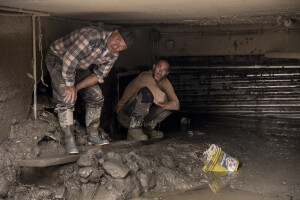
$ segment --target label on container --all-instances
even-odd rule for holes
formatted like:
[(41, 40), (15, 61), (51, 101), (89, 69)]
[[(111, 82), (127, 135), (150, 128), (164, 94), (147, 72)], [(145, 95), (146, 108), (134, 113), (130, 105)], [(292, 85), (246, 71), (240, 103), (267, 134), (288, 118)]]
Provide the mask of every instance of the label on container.
[(235, 171), (236, 168), (238, 163), (237, 164), (237, 160), (231, 157), (225, 153), (223, 151), (223, 155), (221, 160), (220, 161), (219, 165), (224, 166), (222, 167), (226, 168), (227, 171)]

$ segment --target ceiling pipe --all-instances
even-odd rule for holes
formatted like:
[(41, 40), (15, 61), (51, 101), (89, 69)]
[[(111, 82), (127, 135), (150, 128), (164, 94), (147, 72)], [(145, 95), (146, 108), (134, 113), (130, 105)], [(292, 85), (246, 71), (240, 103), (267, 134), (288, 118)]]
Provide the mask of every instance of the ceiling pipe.
[(45, 12), (34, 11), (20, 8), (16, 8), (4, 6), (0, 6), (0, 11), (4, 11), (13, 12), (22, 13), (29, 14), (37, 16), (50, 16), (50, 14)]
[(291, 59), (300, 59), (300, 52), (267, 52), (263, 55), (267, 58), (276, 58)]
[(18, 13), (1, 13), (0, 11), (0, 16), (9, 17), (25, 17), (32, 16), (32, 14)]

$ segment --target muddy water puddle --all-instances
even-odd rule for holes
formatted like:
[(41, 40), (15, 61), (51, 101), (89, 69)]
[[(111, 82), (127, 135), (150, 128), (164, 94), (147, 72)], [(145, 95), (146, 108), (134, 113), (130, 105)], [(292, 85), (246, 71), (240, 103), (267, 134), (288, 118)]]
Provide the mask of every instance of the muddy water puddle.
[(131, 200), (196, 200), (200, 199), (211, 200), (242, 200), (240, 199), (247, 200), (276, 200), (276, 198), (272, 197), (263, 196), (258, 194), (254, 194), (247, 191), (236, 189), (230, 187), (230, 182), (234, 181), (238, 177), (238, 172), (208, 172), (203, 175), (207, 180), (207, 184), (204, 184), (186, 191), (181, 191), (170, 193), (158, 194), (154, 194), (146, 196), (142, 198), (136, 198)]
[(247, 200), (275, 200), (277, 199), (273, 197), (269, 197), (256, 194), (253, 194), (249, 192), (241, 190), (229, 188), (229, 187), (224, 188), (221, 192), (217, 193), (216, 194), (212, 192), (208, 185), (207, 185), (197, 189), (190, 191), (185, 191), (187, 192), (169, 194), (157, 195), (152, 195), (151, 197), (137, 198), (131, 200), (197, 200), (201, 199), (210, 200), (242, 200), (240, 199)]

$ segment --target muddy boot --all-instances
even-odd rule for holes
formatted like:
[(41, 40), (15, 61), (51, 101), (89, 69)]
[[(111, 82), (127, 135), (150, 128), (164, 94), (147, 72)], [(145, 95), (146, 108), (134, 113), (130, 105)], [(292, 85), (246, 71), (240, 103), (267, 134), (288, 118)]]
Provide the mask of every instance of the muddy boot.
[(74, 128), (72, 124), (71, 126), (67, 126), (63, 128), (61, 128), (63, 133), (64, 133), (65, 137), (65, 149), (66, 153), (71, 154), (78, 154), (79, 152), (78, 148), (77, 148), (74, 135), (73, 136)]
[(130, 119), (130, 122), (127, 134), (127, 140), (145, 141), (148, 140), (148, 136), (143, 133), (142, 127), (143, 121), (143, 117), (139, 115), (132, 115)]
[(109, 141), (101, 138), (99, 135), (100, 118), (101, 112), (101, 107), (95, 108), (86, 107), (86, 131), (88, 135), (88, 144), (91, 145), (102, 145), (109, 144)]
[(79, 153), (79, 151), (76, 145), (74, 134), (73, 117), (73, 112), (70, 110), (65, 110), (67, 111), (59, 112), (58, 114), (60, 126), (65, 138), (65, 149), (66, 153), (71, 154), (75, 154)]
[(155, 125), (154, 127), (150, 126), (147, 126), (143, 128), (143, 132), (151, 139), (158, 139), (163, 138), (164, 134), (162, 131), (158, 131), (155, 129)]
[(131, 128), (129, 128), (127, 134), (127, 140), (143, 141), (144, 141), (148, 140), (148, 136), (144, 134), (142, 129), (138, 128), (137, 129)]

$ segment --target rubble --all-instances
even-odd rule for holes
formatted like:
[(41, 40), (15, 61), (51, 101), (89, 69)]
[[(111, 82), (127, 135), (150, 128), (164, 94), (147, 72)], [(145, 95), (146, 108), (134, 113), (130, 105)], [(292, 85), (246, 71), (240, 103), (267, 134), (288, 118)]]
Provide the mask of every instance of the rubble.
[[(22, 124), (14, 123), (8, 140), (0, 145), (0, 199), (14, 200), (21, 199), (29, 200), (36, 199), (80, 199), (85, 200), (92, 199), (111, 200), (116, 199), (120, 200), (134, 198), (151, 194), (160, 194), (168, 192), (184, 191), (210, 184), (225, 187), (221, 183), (224, 178), (210, 180), (210, 176), (202, 171), (204, 159), (202, 155), (209, 143), (216, 143), (231, 154), (241, 158), (244, 162), (239, 174), (226, 177), (226, 184), (234, 188), (245, 188), (249, 180), (255, 183), (251, 178), (256, 175), (258, 181), (261, 177), (260, 170), (253, 170), (253, 162), (256, 158), (251, 153), (258, 155), (257, 151), (265, 151), (266, 155), (281, 160), (283, 156), (289, 158), (288, 162), (292, 162), (296, 159), (295, 148), (300, 143), (294, 142), (291, 150), (288, 145), (289, 139), (282, 140), (271, 138), (266, 143), (259, 138), (251, 135), (251, 142), (248, 135), (240, 135), (229, 137), (225, 135), (199, 130), (203, 134), (199, 137), (188, 138), (185, 131), (177, 140), (175, 134), (173, 138), (146, 142), (113, 142), (109, 145), (101, 147), (95, 146), (87, 146), (86, 142), (79, 145), (82, 153), (70, 163), (44, 167), (25, 167), (18, 166), (18, 160), (40, 159), (48, 155), (65, 156), (58, 122), (54, 114), (40, 110), (37, 121), (31, 115), (26, 122)], [(292, 175), (278, 181), (281, 186), (287, 187), (296, 181)], [(77, 125), (76, 139), (84, 137), (83, 128)], [(263, 149), (265, 144), (270, 148), (274, 148), (278, 151), (278, 143), (280, 147), (280, 153), (276, 154), (272, 151)], [(297, 190), (289, 189), (285, 194), (296, 196)], [(259, 192), (259, 188), (252, 184), (253, 192)], [(246, 144), (250, 144), (255, 148), (250, 151)], [(270, 193), (277, 192), (271, 188), (267, 188)]]

